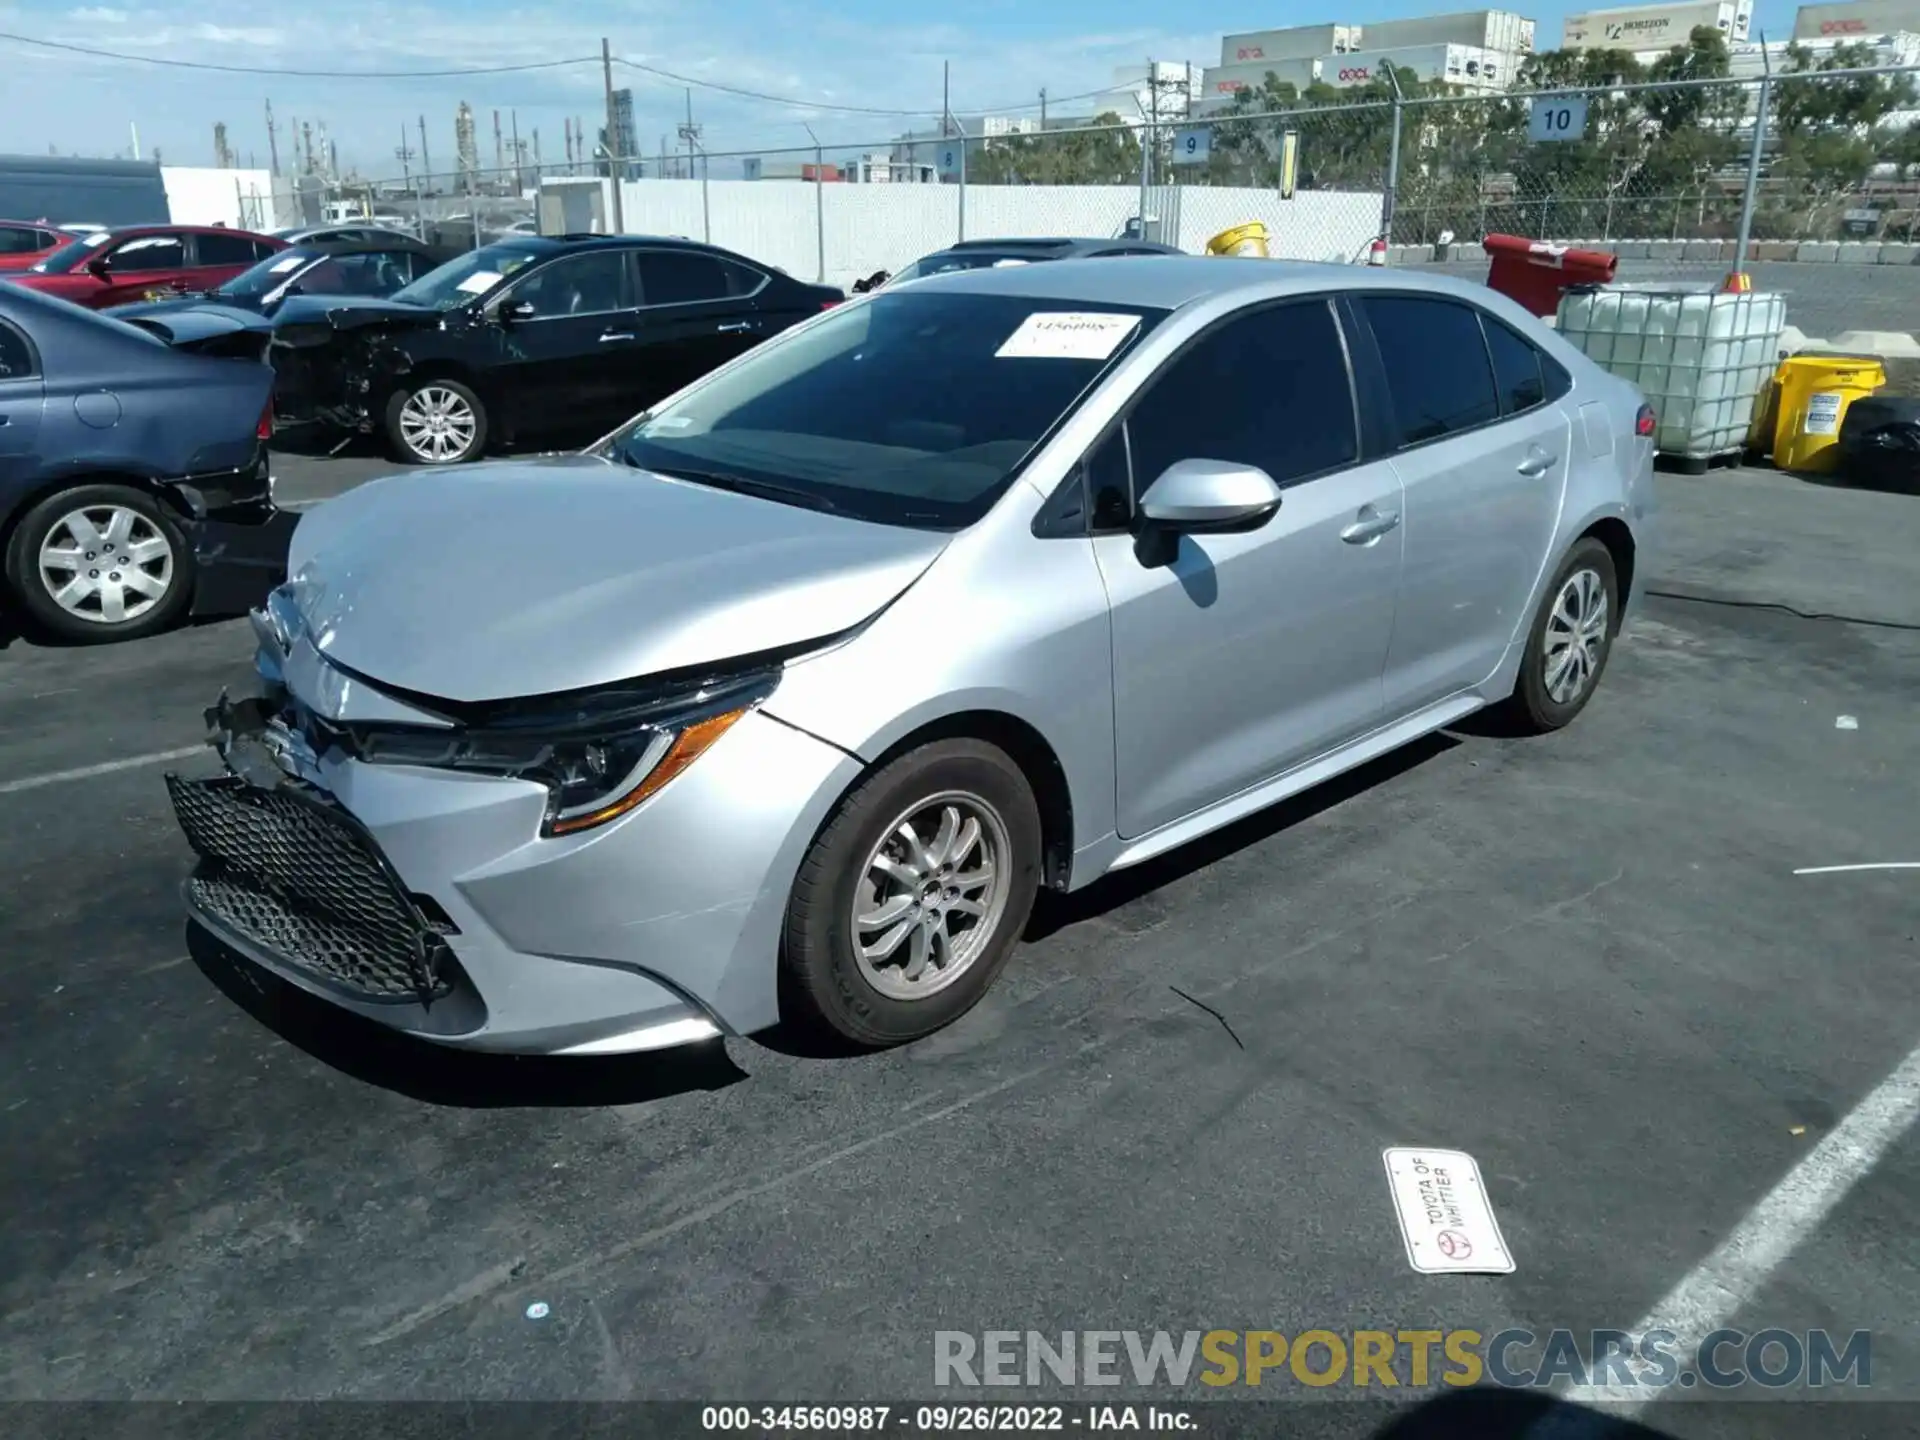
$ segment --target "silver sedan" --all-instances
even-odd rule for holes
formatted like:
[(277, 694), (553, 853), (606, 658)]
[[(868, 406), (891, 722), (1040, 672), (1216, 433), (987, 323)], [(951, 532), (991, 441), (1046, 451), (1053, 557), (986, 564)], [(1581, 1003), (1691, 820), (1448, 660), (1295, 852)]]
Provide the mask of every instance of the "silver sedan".
[(1255, 261), (1157, 258), (978, 270), (887, 289), (827, 312), (699, 380), (581, 456), (383, 478), (307, 514), (295, 534), (288, 583), (257, 616), (259, 692), (210, 711), (228, 774), (168, 783), (198, 863), (185, 889), (192, 918), (254, 961), (356, 1013), (446, 1045), (550, 1055), (643, 1050), (798, 1021), (872, 1047), (923, 1037), (974, 1006), (1011, 958), (1040, 887), (1069, 892), (1172, 849), (1489, 705), (1540, 732), (1567, 725), (1595, 694), (1650, 540), (1653, 411), (1502, 296), (1472, 285), (1387, 271)]

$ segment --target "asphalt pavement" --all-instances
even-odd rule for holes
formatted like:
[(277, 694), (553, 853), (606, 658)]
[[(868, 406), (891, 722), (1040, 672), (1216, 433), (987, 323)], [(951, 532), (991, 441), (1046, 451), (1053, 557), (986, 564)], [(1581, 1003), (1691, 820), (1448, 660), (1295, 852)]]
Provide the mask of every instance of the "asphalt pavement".
[[(176, 887), (189, 862), (160, 785), (165, 769), (208, 770), (198, 711), (247, 668), (245, 624), (213, 624), (106, 650), (0, 649), (0, 1396), (17, 1399), (932, 1399), (936, 1330), (1626, 1329), (1650, 1318), (1872, 1333), (1871, 1400), (1827, 1421), (1803, 1408), (1657, 1400), (1640, 1419), (1676, 1437), (1897, 1432), (1920, 1398), (1913, 1217), (1920, 1141), (1902, 1118), (1920, 1093), (1920, 872), (1793, 873), (1807, 867), (1920, 860), (1913, 788), (1920, 640), (1913, 632), (1920, 501), (1726, 471), (1661, 481), (1669, 547), (1649, 563), (1660, 591), (1631, 622), (1591, 708), (1561, 735), (1516, 741), (1480, 725), (1428, 742), (1042, 914), (989, 1000), (949, 1031), (887, 1055), (835, 1059), (781, 1035), (649, 1057), (566, 1062), (460, 1056), (351, 1021), (185, 934)], [(1411, 1274), (1387, 1195), (1382, 1148), (1452, 1146), (1475, 1155), (1518, 1269), (1503, 1278)], [(317, 501), (390, 466), (289, 458), (280, 465), (283, 498)], [(1315, 1433), (1371, 1434), (1380, 1417), (1339, 1393), (1270, 1385), (1233, 1398), (1314, 1398)], [(960, 1399), (1063, 1400), (1045, 1386)]]

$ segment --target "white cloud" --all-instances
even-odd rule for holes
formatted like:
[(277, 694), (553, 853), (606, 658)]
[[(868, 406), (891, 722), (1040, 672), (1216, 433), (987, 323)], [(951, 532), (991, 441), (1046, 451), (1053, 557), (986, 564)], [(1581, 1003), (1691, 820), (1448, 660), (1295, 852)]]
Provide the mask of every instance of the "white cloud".
[[(578, 67), (461, 78), (333, 79), (236, 75), (119, 63), (41, 51), (31, 66), (5, 55), (12, 105), (0, 125), (0, 148), (36, 150), (53, 143), (95, 154), (122, 149), (129, 124), (181, 163), (207, 163), (213, 122), (226, 121), (231, 144), (266, 163), (265, 103), (270, 99), (280, 122), (324, 123), (343, 160), (372, 175), (396, 174), (402, 125), (417, 150), (417, 118), (427, 117), (430, 155), (438, 171), (453, 162), (453, 108), (464, 98), (476, 111), (483, 165), (493, 161), (492, 110), (501, 110), (503, 131), (516, 112), (523, 139), (540, 131), (544, 159), (560, 156), (563, 121), (577, 116), (590, 131), (603, 122), (600, 36), (611, 36), (615, 57), (719, 86), (793, 98), (786, 106), (695, 84), (694, 111), (711, 154), (811, 147), (803, 120), (831, 147), (879, 145), (903, 129), (928, 126), (940, 110), (943, 63), (949, 65), (955, 113), (1012, 108), (1033, 112), (1044, 87), (1057, 114), (1091, 108), (1070, 98), (1108, 86), (1113, 68), (1156, 58), (1207, 60), (1220, 37), (1126, 30), (1098, 34), (1001, 32), (944, 20), (876, 27), (767, 3), (685, 7), (590, 0), (538, 12), (416, 0), (396, 7), (360, 0), (261, 9), (250, 0), (203, 0), (187, 15), (171, 4), (65, 11), (17, 0), (4, 12), (7, 29), (82, 46), (223, 65), (377, 71), (458, 70), (579, 58)], [(617, 64), (614, 84), (633, 88), (642, 149), (672, 148), (686, 105), (685, 87), (661, 76)]]

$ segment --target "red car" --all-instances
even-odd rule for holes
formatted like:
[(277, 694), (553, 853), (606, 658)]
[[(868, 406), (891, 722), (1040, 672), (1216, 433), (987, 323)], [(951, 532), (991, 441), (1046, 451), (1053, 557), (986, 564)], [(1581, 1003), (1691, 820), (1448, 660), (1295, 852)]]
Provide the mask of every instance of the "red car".
[(75, 237), (48, 223), (0, 219), (0, 273), (22, 270), (46, 258)]
[(229, 228), (168, 225), (147, 225), (113, 230), (71, 241), (23, 271), (8, 272), (5, 279), (92, 309), (211, 290), (288, 245), (278, 238)]

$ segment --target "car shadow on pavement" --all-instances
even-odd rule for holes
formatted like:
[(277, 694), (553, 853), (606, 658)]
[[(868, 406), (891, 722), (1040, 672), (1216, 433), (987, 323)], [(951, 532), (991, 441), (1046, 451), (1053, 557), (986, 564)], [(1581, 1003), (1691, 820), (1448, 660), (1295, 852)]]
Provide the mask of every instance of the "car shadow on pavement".
[(1158, 889), (1287, 830), (1457, 747), (1462, 742), (1447, 733), (1434, 733), (1154, 859), (1103, 878), (1083, 890), (1066, 894), (1042, 891), (1023, 939), (1035, 943), (1069, 927), (1111, 912)]
[(1451, 1392), (1409, 1408), (1372, 1433), (1370, 1440), (1670, 1440), (1669, 1433), (1619, 1416), (1566, 1403), (1540, 1393), (1478, 1386)]
[(428, 1104), (465, 1109), (596, 1107), (640, 1104), (690, 1092), (719, 1090), (747, 1078), (717, 1042), (642, 1055), (574, 1058), (495, 1055), (448, 1048), (418, 1040), (335, 1007), (247, 961), (198, 926), (188, 922), (185, 939), (194, 965), (225, 995), (259, 1023), (307, 1055), (352, 1078)]

